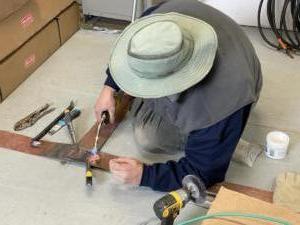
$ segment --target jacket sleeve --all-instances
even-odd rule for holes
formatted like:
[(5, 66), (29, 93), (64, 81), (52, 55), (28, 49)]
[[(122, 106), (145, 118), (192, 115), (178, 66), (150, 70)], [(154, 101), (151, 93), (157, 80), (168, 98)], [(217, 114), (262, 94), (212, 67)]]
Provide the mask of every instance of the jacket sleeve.
[(224, 180), (232, 155), (241, 136), (250, 111), (250, 106), (247, 106), (218, 123), (208, 128), (202, 129), (191, 133), (188, 138), (185, 150), (185, 157), (181, 158), (178, 162), (173, 161), (169, 161), (165, 163), (156, 163), (152, 165), (144, 165), (141, 186), (147, 186), (158, 191), (171, 191), (180, 188), (182, 180), (185, 176), (190, 174), (198, 176), (204, 183), (208, 187)]
[(120, 90), (119, 86), (116, 84), (111, 75), (109, 68), (108, 67), (106, 71), (107, 77), (105, 81), (104, 85), (109, 86), (115, 90), (118, 91)]

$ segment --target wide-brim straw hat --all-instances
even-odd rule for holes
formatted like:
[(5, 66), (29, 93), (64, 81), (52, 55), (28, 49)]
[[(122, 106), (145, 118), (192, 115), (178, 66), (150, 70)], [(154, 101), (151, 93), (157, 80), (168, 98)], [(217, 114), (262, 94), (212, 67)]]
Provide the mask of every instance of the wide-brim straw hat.
[(121, 89), (132, 96), (144, 98), (156, 98), (168, 96), (182, 92), (200, 82), (210, 71), (213, 65), (217, 49), (218, 43), (217, 35), (212, 26), (203, 21), (196, 18), (176, 13), (167, 13), (165, 14), (155, 14), (139, 19), (127, 27), (116, 41), (113, 47), (109, 65), (110, 71), (115, 82)]

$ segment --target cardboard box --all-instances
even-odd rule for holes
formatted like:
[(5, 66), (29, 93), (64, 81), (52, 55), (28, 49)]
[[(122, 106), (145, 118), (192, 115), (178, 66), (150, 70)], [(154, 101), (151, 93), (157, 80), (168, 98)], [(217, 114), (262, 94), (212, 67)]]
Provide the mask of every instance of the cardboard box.
[(0, 22), (0, 62), (2, 61), (11, 54), (19, 48), (30, 38), (64, 10), (74, 2), (74, 0), (31, 0), (26, 4), (19, 10), (4, 20)]
[(69, 7), (60, 14), (57, 18), (59, 27), (61, 42), (61, 44), (64, 44), (75, 32), (79, 30), (80, 24), (80, 14), (79, 7), (78, 3), (75, 2)]
[(34, 36), (24, 45), (13, 54), (9, 56), (6, 60), (0, 63), (0, 102), (2, 101), (11, 93), (33, 72), (51, 55), (60, 47), (60, 40), (58, 27), (57, 20), (54, 20)]
[[(246, 195), (223, 188), (221, 188), (216, 198), (213, 202), (207, 214), (222, 213), (227, 212), (227, 213), (231, 212), (249, 214), (253, 214), (264, 215), (270, 217), (276, 218), (290, 222), (290, 224), (296, 225), (300, 224), (300, 215), (293, 211), (286, 208), (282, 207), (253, 198)], [(209, 220), (203, 222), (202, 225), (244, 225), (248, 224), (255, 225), (269, 225), (274, 223), (267, 222), (263, 220), (256, 220), (247, 218), (235, 217), (225, 217), (227, 218), (218, 219), (216, 218)]]
[(13, 13), (18, 10), (25, 4), (30, 0), (0, 0), (0, 21), (4, 19)]

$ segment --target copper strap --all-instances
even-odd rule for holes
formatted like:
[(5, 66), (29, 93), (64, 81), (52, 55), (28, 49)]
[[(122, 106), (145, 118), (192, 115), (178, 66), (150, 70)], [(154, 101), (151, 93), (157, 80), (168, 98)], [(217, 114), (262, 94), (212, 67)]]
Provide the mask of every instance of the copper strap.
[[(96, 123), (80, 141), (80, 150), (78, 150), (78, 146), (74, 145), (65, 144), (43, 141), (42, 145), (38, 148), (33, 148), (30, 144), (32, 138), (5, 131), (0, 131), (0, 147), (25, 153), (47, 157), (62, 160), (68, 160), (68, 159), (76, 161), (80, 163), (85, 163), (85, 154), (87, 149), (91, 149), (93, 147), (93, 143), (97, 127)], [(111, 135), (121, 121), (122, 121), (126, 114), (131, 101), (128, 96), (123, 96), (121, 100), (118, 101), (116, 112), (116, 120), (114, 124), (104, 126), (99, 135), (99, 143), (102, 147), (106, 141)], [(225, 186), (227, 188), (268, 202), (272, 202), (273, 193), (271, 192), (245, 186), (229, 183), (224, 183), (213, 186), (209, 191), (217, 193), (221, 186)], [(100, 159), (95, 167), (109, 172), (109, 161), (114, 158), (118, 158), (118, 156), (105, 153), (100, 153)]]

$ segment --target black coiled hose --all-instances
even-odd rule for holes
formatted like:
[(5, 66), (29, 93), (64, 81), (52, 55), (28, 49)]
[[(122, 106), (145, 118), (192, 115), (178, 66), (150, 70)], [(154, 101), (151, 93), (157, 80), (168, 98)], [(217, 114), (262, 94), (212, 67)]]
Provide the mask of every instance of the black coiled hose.
[[(276, 15), (275, 4), (276, 6), (276, 0), (265, 0), (261, 0), (259, 5), (258, 14), (258, 25), (259, 31), (264, 41), (269, 45), (274, 48), (278, 50), (283, 50), (291, 57), (293, 57), (292, 53), (300, 52), (300, 0), (284, 0), (284, 2), (280, 16), (280, 24), (276, 23), (277, 20)], [(267, 7), (267, 16), (270, 27), (272, 32), (276, 39), (274, 42), (274, 38), (267, 37), (261, 25), (261, 21), (262, 7), (265, 2), (266, 1)], [(292, 28), (288, 28), (287, 21), (287, 17), (289, 10), (293, 21)]]

